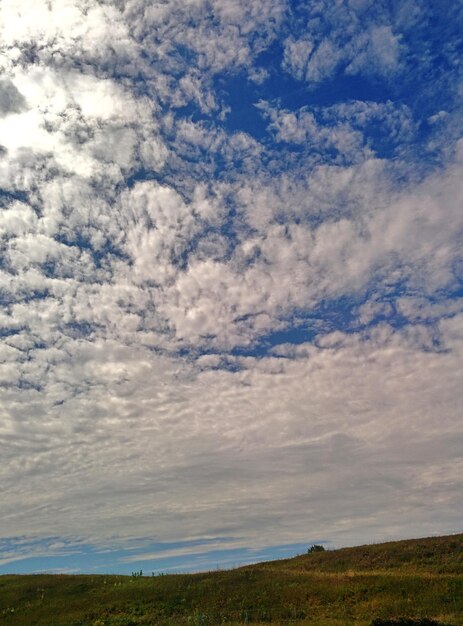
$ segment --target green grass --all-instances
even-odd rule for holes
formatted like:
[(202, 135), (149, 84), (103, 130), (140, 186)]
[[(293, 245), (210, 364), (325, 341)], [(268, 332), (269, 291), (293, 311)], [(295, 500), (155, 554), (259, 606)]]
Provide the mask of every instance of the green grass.
[(124, 576), (44, 575), (0, 576), (0, 624), (7, 626), (127, 626), (152, 625), (179, 626), (184, 624), (208, 626), (218, 624), (305, 624), (339, 626), (368, 626), (375, 619), (388, 619), (403, 616), (416, 619), (427, 617), (452, 626), (463, 626), (463, 534), (453, 536), (396, 542), (308, 554), (289, 559), (258, 564), (233, 570), (187, 575), (176, 575), (135, 578)]

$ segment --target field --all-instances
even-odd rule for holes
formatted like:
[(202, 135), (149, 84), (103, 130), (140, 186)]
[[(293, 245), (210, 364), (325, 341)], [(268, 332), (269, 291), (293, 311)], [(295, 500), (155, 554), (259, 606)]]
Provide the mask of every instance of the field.
[(457, 626), (463, 626), (463, 534), (444, 537), (402, 541), (307, 554), (284, 560), (268, 562), (226, 571), (184, 575), (163, 575), (148, 577), (76, 575), (6, 575), (0, 577), (0, 624), (7, 626), (125, 626), (149, 625), (180, 626), (184, 624), (207, 626), (218, 624), (306, 624), (336, 626), (369, 626), (375, 619), (378, 624), (387, 620), (407, 617), (423, 624), (435, 622)]

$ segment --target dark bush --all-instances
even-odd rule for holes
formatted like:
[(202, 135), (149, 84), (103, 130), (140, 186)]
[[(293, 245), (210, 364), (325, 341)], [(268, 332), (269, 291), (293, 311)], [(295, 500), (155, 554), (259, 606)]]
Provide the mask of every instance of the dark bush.
[(322, 545), (314, 544), (307, 550), (308, 553), (321, 552), (325, 551), (325, 549)]

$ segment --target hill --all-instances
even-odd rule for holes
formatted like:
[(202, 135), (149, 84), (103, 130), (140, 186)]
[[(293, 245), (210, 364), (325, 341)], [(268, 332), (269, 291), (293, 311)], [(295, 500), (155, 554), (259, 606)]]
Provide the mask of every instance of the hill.
[(261, 563), (232, 570), (197, 574), (144, 577), (77, 575), (6, 575), (0, 577), (0, 624), (7, 626), (118, 626), (161, 625), (165, 626), (230, 624), (306, 624), (336, 626), (360, 626), (398, 624), (430, 626), (437, 623), (458, 626), (463, 625), (463, 534), (450, 536), (393, 542), (307, 554), (284, 560)]

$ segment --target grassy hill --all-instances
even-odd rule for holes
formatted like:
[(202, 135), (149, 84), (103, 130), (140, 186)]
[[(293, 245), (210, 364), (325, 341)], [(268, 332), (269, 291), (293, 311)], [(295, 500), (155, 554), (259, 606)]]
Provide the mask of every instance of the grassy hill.
[(379, 626), (399, 617), (410, 618), (409, 624), (430, 625), (434, 622), (456, 626), (463, 626), (463, 534), (451, 536), (394, 542), (308, 554), (289, 559), (262, 563), (233, 570), (197, 574), (144, 577), (76, 575), (0, 575), (0, 624), (7, 626), (121, 626), (155, 625), (178, 626), (185, 624), (206, 626), (218, 624), (305, 624), (339, 626), (369, 626), (375, 620)]

